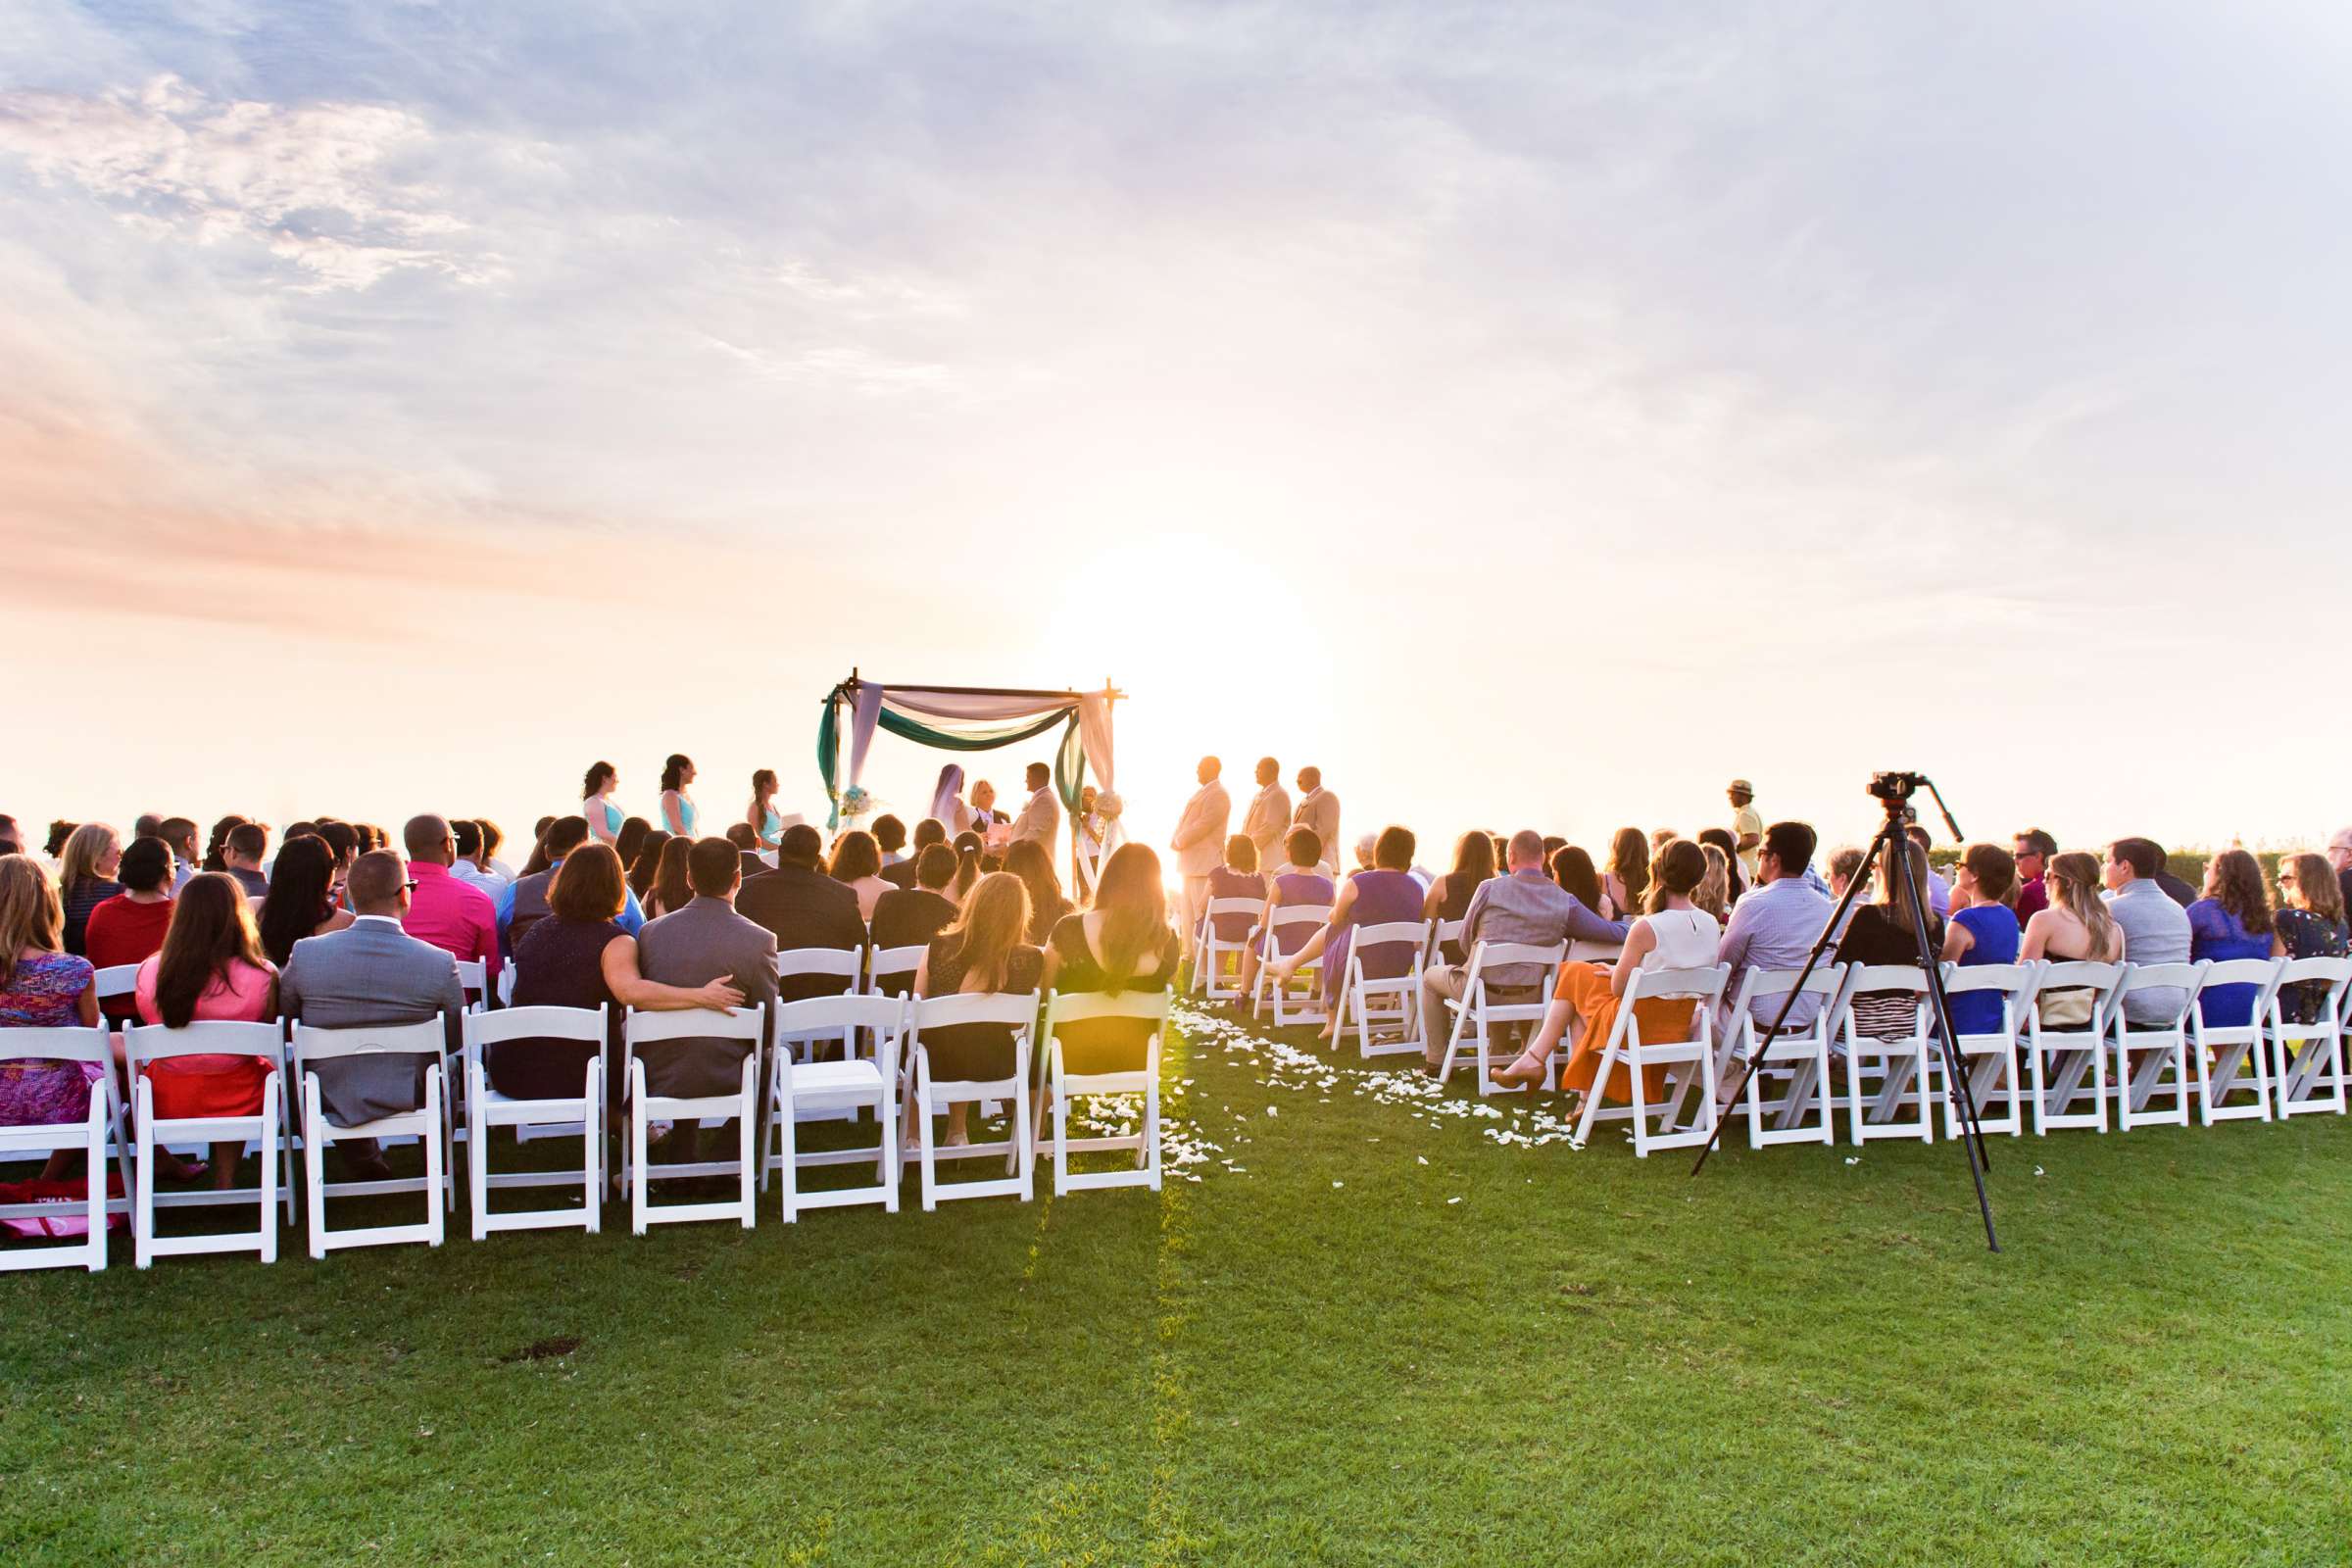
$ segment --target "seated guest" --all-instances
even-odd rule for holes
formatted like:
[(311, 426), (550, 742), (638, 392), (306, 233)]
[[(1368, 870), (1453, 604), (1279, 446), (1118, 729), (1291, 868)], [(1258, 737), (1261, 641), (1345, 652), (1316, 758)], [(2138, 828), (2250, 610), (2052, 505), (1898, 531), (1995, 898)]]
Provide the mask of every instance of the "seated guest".
[(249, 902), (258, 904), (266, 897), (269, 884), (260, 867), (268, 852), (269, 838), (268, 828), (259, 823), (247, 821), (238, 825), (230, 831), (223, 849), (223, 869), (241, 885)]
[[(1496, 868), (1493, 836), (1482, 829), (1463, 834), (1457, 842), (1451, 869), (1438, 877), (1424, 899), (1423, 919), (1446, 922), (1463, 919), (1478, 889), (1494, 876)], [(1467, 960), (1460, 941), (1451, 937), (1440, 945), (1439, 955), (1446, 964), (1458, 966)]]
[[(334, 855), (332, 884), (335, 900), (339, 906), (344, 902), (344, 889), (350, 868), (362, 851), (357, 831), (348, 823), (322, 818), (317, 824), (317, 835), (327, 843)], [(208, 865), (207, 869), (222, 869)]]
[(334, 852), (323, 838), (315, 833), (289, 838), (278, 852), (270, 896), (263, 902), (258, 919), (261, 946), (268, 961), (282, 971), (294, 945), (303, 939), (345, 929), (354, 921), (353, 913), (336, 906)]
[[(2189, 961), (2225, 962), (2239, 959), (2267, 959), (2284, 949), (2277, 935), (2259, 861), (2241, 848), (2216, 854), (2206, 867), (2203, 895), (2186, 908), (2191, 936)], [(2202, 1021), (2210, 1027), (2243, 1027), (2252, 1022), (2258, 985), (2218, 985), (2201, 993), (2198, 1005)]]
[(664, 841), (652, 891), (644, 905), (650, 921), (684, 906), (693, 897), (688, 861), (693, 840), (673, 835)]
[[(345, 884), (357, 916), (349, 928), (297, 942), (279, 977), (279, 1004), (283, 1015), (311, 1026), (331, 1029), (404, 1025), (441, 1018), (450, 1052), (460, 1051), (465, 1002), (454, 959), (448, 952), (406, 934), (401, 924), (411, 903), (402, 858), (385, 850), (361, 855)], [(395, 1056), (365, 1055), (318, 1061), (311, 1069), (318, 1077), (323, 1114), (338, 1127), (349, 1127), (419, 1108), (427, 1057), (406, 1054)], [(390, 1173), (371, 1139), (337, 1143), (346, 1166), (358, 1180), (382, 1179)]]
[[(1549, 947), (1578, 939), (1618, 945), (1626, 940), (1626, 924), (1604, 920), (1551, 881), (1544, 869), (1541, 834), (1523, 828), (1507, 841), (1507, 873), (1480, 884), (1465, 913), (1460, 945), (1470, 955), (1482, 940), (1502, 944)], [(1452, 1023), (1446, 1003), (1461, 999), (1467, 976), (1467, 957), (1462, 964), (1434, 965), (1424, 971), (1421, 1000), (1426, 1069), (1434, 1075), (1442, 1069)], [(1492, 964), (1484, 974), (1488, 997), (1498, 1004), (1533, 1002), (1544, 976), (1537, 965)], [(1702, 871), (1691, 876), (1691, 887), (1703, 872), (1703, 854), (1691, 846)]]
[[(2164, 856), (2160, 847), (2143, 837), (2115, 840), (2103, 869), (2109, 911), (2124, 938), (2124, 957), (2138, 966), (2187, 962), (2190, 957), (2191, 932), (2184, 901), (2175, 901), (2157, 879), (2163, 873)], [(2176, 1017), (2186, 998), (2177, 987), (2135, 991), (2124, 999), (2125, 1018), (2132, 1025), (2162, 1026)]]
[(97, 906), (122, 892), (116, 878), (122, 853), (121, 842), (113, 827), (97, 821), (75, 825), (59, 852), (58, 889), (62, 900), (64, 952), (77, 956), (85, 954), (87, 920)]
[(2330, 837), (2326, 850), (2326, 858), (2337, 875), (2339, 892), (2348, 913), (2352, 915), (2352, 825), (2336, 830)]
[(836, 881), (850, 888), (855, 895), (860, 920), (870, 919), (876, 901), (892, 887), (880, 875), (881, 865), (879, 846), (871, 834), (862, 830), (853, 829), (841, 835), (835, 846), (828, 873)]
[[(1941, 960), (1963, 967), (2016, 963), (2023, 934), (2011, 902), (2015, 895), (2016, 860), (2012, 855), (1991, 844), (1969, 845), (1957, 866), (1950, 916), (1940, 954)], [(1964, 992), (1948, 997), (1954, 1031), (1963, 1036), (1999, 1034), (2002, 1026), (2002, 997), (1994, 992)]]
[[(532, 923), (548, 914), (547, 888), (563, 859), (571, 850), (590, 840), (589, 825), (585, 818), (574, 815), (555, 819), (541, 837), (539, 847), (547, 861), (547, 868), (521, 876), (498, 895), (495, 911), (504, 954), (511, 957), (518, 941)], [(647, 919), (633, 891), (624, 901), (624, 907), (616, 922), (632, 935), (641, 930)]]
[(1354, 846), (1354, 863), (1349, 869), (1350, 875), (1357, 871), (1374, 868), (1376, 861), (1378, 835), (1374, 833), (1365, 833), (1359, 837)]
[(1906, 833), (1916, 849), (1929, 898), (1930, 911), (1940, 920), (1948, 920), (1951, 901), (1951, 882), (1935, 869), (1929, 858), (1934, 841), (1927, 830), (1915, 822), (1906, 826)]
[(1702, 849), (1712, 848), (1720, 851), (1725, 858), (1719, 907), (1714, 909), (1719, 918), (1725, 916), (1746, 890), (1745, 871), (1734, 834), (1726, 828), (1712, 827), (1700, 831), (1696, 838)]
[[(1132, 843), (1117, 848), (1104, 862), (1094, 906), (1086, 911), (1069, 913), (1056, 923), (1046, 951), (1043, 987), (1051, 993), (1118, 995), (1163, 992), (1173, 983), (1181, 960), (1182, 945), (1169, 923), (1161, 865), (1156, 854), (1147, 845)], [(1065, 1073), (1090, 1075), (1143, 1070), (1153, 1024), (1147, 1020), (1100, 1019), (1070, 1023), (1057, 1031)], [(1040, 1095), (1036, 1126), (1042, 1132), (1049, 1108)], [(1044, 1080), (1046, 1052), (1040, 1049), (1039, 1078)], [(1237, 836), (1254, 857), (1255, 846), (1247, 837)]]
[[(924, 946), (956, 917), (957, 906), (945, 892), (956, 872), (956, 857), (943, 844), (929, 844), (916, 860), (918, 886), (910, 889), (893, 889), (878, 900), (870, 925), (872, 942), (876, 951)], [(887, 995), (904, 995), (911, 979), (911, 970), (879, 975), (880, 989)]]
[[(1289, 867), (1274, 878), (1259, 918), (1246, 937), (1250, 946), (1243, 957), (1239, 981), (1245, 997), (1252, 995), (1260, 959), (1261, 939), (1277, 909), (1294, 906), (1331, 906), (1336, 897), (1334, 882), (1320, 870), (1323, 846), (1312, 828), (1294, 827), (1285, 838)], [(1286, 956), (1298, 950), (1308, 939), (1308, 928), (1295, 923), (1276, 931), (1277, 953)]]
[(23, 833), (14, 816), (0, 812), (0, 857), (24, 853)]
[[(159, 952), (143, 960), (136, 981), (135, 1009), (139, 1021), (180, 1030), (196, 1020), (271, 1021), (277, 1019), (277, 973), (264, 956), (249, 905), (240, 885), (221, 872), (195, 875), (172, 904), (169, 933)], [(272, 1064), (269, 1057), (207, 1054), (159, 1061), (147, 1069), (158, 1119), (258, 1116)], [(244, 1139), (215, 1140), (210, 1163), (217, 1190), (234, 1188)]]
[(916, 864), (925, 849), (935, 845), (946, 846), (947, 836), (944, 825), (935, 817), (924, 817), (914, 827), (910, 853), (893, 861), (886, 858), (881, 876), (895, 888), (904, 890), (915, 887), (918, 881)]
[(1064, 897), (1048, 848), (1032, 839), (1015, 839), (1006, 849), (1004, 869), (1021, 878), (1030, 896), (1031, 925), (1025, 940), (1042, 949), (1050, 939), (1053, 930), (1074, 906)]
[[(1325, 1040), (1337, 1037), (1337, 1000), (1346, 973), (1354, 928), (1395, 923), (1420, 924), (1425, 894), (1410, 872), (1416, 843), (1411, 832), (1393, 824), (1375, 836), (1375, 866), (1351, 874), (1339, 890), (1328, 921), (1311, 933), (1303, 944), (1275, 966), (1275, 984), (1286, 987), (1300, 966), (1321, 956), (1324, 1004), (1334, 1014), (1321, 1033)], [(1364, 950), (1363, 966), (1365, 979), (1393, 979), (1409, 974), (1419, 944), (1382, 943)]]
[(957, 834), (952, 844), (958, 860), (956, 873), (950, 886), (950, 894), (960, 905), (984, 873), (984, 844), (979, 834), (967, 830)]
[[(764, 1007), (779, 998), (775, 969), (776, 941), (768, 930), (739, 914), (733, 905), (741, 884), (739, 852), (722, 837), (692, 840), (687, 858), (693, 897), (684, 906), (647, 924), (639, 935), (639, 963), (645, 979), (684, 990), (697, 990), (722, 980), (742, 997), (742, 1006)], [(742, 1065), (754, 1043), (743, 1040), (704, 1037), (655, 1043), (641, 1052), (650, 1095), (692, 1098), (732, 1094), (740, 1089)], [(667, 1142), (669, 1164), (695, 1161), (698, 1123), (692, 1119), (675, 1124)], [(738, 1137), (751, 1137), (754, 1129), (738, 1128)]]
[(236, 827), (250, 820), (239, 814), (232, 813), (219, 818), (212, 826), (201, 868), (207, 871), (225, 871), (227, 867), (225, 857), (227, 836)]
[[(2048, 906), (2026, 923), (2020, 949), (2020, 961), (2049, 960), (2053, 962), (2087, 961), (2106, 963), (2122, 961), (2126, 953), (2125, 934), (2116, 924), (2108, 903), (2097, 895), (2102, 874), (2100, 860), (2084, 852), (2068, 852), (2051, 857), (2044, 869)], [(2044, 1023), (2053, 1021), (2043, 1008)]]
[[(39, 862), (21, 853), (0, 858), (0, 1028), (94, 1027), (100, 1020), (90, 961), (63, 951), (63, 909), (58, 891)], [(79, 1122), (87, 1116), (91, 1090), (105, 1070), (100, 1064), (0, 1058), (0, 1125), (37, 1125)], [(70, 1179), (76, 1156), (70, 1149), (51, 1152), (39, 1179), (49, 1182)], [(6, 1035), (0, 1035), (0, 1057), (7, 1056)]]
[[(1005, 871), (984, 875), (963, 905), (958, 920), (932, 940), (915, 976), (916, 995), (931, 998), (967, 994), (1034, 995), (1039, 990), (1045, 962), (1041, 950), (1022, 941), (1029, 924), (1028, 893), (1018, 877)], [(966, 1024), (926, 1030), (921, 1038), (933, 1082), (992, 1081), (1013, 1077), (1017, 1065), (1015, 1034), (1007, 1025)], [(945, 1148), (968, 1145), (966, 1103), (951, 1105)], [(918, 1103), (911, 1092), (906, 1098), (905, 1142), (913, 1147)]]
[(480, 863), (482, 869), (498, 878), (503, 883), (511, 884), (515, 878), (514, 870), (499, 858), (504, 838), (503, 831), (493, 819), (479, 818), (474, 820), (481, 836), (482, 846)]
[(404, 826), (403, 840), (408, 856), (410, 905), (403, 921), (407, 933), (442, 949), (460, 961), (484, 963), (485, 997), (495, 998), (501, 965), (495, 906), (489, 895), (455, 878), (450, 868), (457, 856), (451, 823), (436, 814), (412, 817)]
[(457, 819), (451, 823), (456, 857), (450, 868), (452, 876), (480, 891), (493, 902), (493, 914), (497, 895), (511, 879), (501, 875), (490, 867), (482, 826), (478, 820)]
[(629, 862), (626, 880), (631, 893), (641, 904), (650, 897), (659, 874), (663, 851), (672, 836), (662, 829), (654, 829), (648, 834), (635, 858)]
[(641, 816), (632, 815), (625, 818), (612, 845), (624, 865), (631, 863), (653, 826), (649, 820)]
[[(1719, 844), (1706, 842), (1702, 836), (1699, 844), (1707, 868), (1699, 885), (1690, 896), (1695, 906), (1716, 919), (1719, 925), (1727, 917), (1731, 900), (1735, 897), (1740, 868), (1732, 853)], [(1723, 833), (1728, 837), (1726, 830), (1710, 830)]]
[[(1225, 841), (1223, 862), (1209, 872), (1208, 901), (1248, 899), (1263, 904), (1268, 892), (1267, 880), (1260, 872), (1256, 843), (1245, 834), (1234, 834)], [(1229, 913), (1213, 917), (1211, 921), (1218, 942), (1228, 945), (1244, 941), (1252, 923), (1251, 915)]]
[[(607, 1094), (610, 1116), (617, 1122), (624, 1102), (618, 1049), (624, 1009), (674, 1010), (698, 1007), (724, 1010), (742, 1005), (746, 996), (724, 976), (692, 987), (668, 986), (643, 977), (638, 942), (615, 922), (626, 898), (618, 856), (611, 846), (585, 843), (566, 856), (564, 870), (550, 884), (548, 917), (534, 923), (518, 946), (513, 1006), (609, 1007)], [(528, 1037), (494, 1044), (485, 1066), (492, 1088), (515, 1099), (556, 1099), (579, 1095), (593, 1047), (583, 1041)]]
[(2198, 892), (2188, 882), (2176, 874), (2169, 868), (2169, 856), (2162, 846), (2149, 841), (2157, 859), (2158, 869), (2153, 878), (2156, 883), (2174, 903), (2184, 908), (2197, 900)]
[[(1726, 1009), (1738, 998), (1749, 970), (1799, 971), (1826, 929), (1832, 909), (1831, 901), (1808, 884), (1803, 874), (1818, 845), (1815, 830), (1804, 822), (1780, 821), (1765, 828), (1758, 853), (1758, 887), (1732, 911), (1716, 959), (1732, 966), (1724, 997)], [(1760, 1033), (1772, 1025), (1787, 1004), (1786, 1032), (1810, 1029), (1822, 1006), (1818, 995), (1759, 995), (1751, 1000), (1751, 1016)]]
[(1546, 862), (1553, 881), (1594, 912), (1602, 912), (1606, 898), (1598, 871), (1590, 854), (1578, 846), (1563, 843), (1547, 851)]
[(2054, 837), (2042, 829), (2031, 828), (2015, 835), (2013, 854), (2019, 878), (2015, 911), (2021, 923), (2029, 922), (2034, 914), (2048, 906), (2048, 898), (2044, 878), (2048, 862), (2058, 852)]
[[(1919, 968), (1921, 949), (1917, 907), (1891, 871), (1880, 877), (1873, 902), (1857, 905), (1847, 928), (1838, 941), (1835, 956), (1839, 963)], [(1855, 1026), (1861, 1034), (1883, 1040), (1896, 1040), (1910, 1035), (1917, 1026), (1920, 1003), (1917, 994), (1900, 991), (1857, 993), (1850, 1005)], [(1922, 906), (1926, 900), (1925, 856), (1913, 852), (1904, 857), (1904, 866)], [(1925, 946), (1930, 955), (1940, 954), (1944, 940), (1943, 921), (1929, 910)]]
[[(823, 843), (817, 829), (804, 822), (786, 828), (779, 841), (777, 868), (745, 883), (735, 901), (736, 911), (771, 933), (777, 952), (810, 948), (856, 950), (868, 940), (855, 890), (818, 869)], [(838, 994), (844, 989), (838, 976), (788, 976), (775, 991), (782, 1002)]]
[(728, 825), (724, 836), (738, 850), (741, 874), (747, 880), (765, 871), (769, 867), (760, 853), (757, 835), (748, 823), (739, 822)]
[(197, 840), (197, 825), (194, 820), (180, 815), (164, 819), (159, 835), (172, 850), (175, 862), (174, 876), (171, 891), (174, 894), (198, 870), (202, 857)]
[(1609, 864), (1602, 881), (1603, 903), (1595, 908), (1605, 918), (1625, 918), (1641, 909), (1648, 891), (1651, 845), (1641, 829), (1629, 826), (1618, 829), (1612, 838)]
[(870, 830), (880, 851), (882, 866), (886, 869), (906, 859), (907, 831), (902, 819), (892, 813), (886, 813), (875, 818)]
[[(2278, 871), (2280, 905), (2273, 927), (2284, 954), (2288, 958), (2340, 957), (2347, 954), (2347, 921), (2338, 879), (2325, 857), (2309, 853), (2282, 857)], [(2289, 1023), (2307, 1024), (2319, 1021), (2328, 989), (2324, 982), (2301, 981), (2281, 988), (2278, 999), (2281, 1017)]]
[[(1706, 873), (1707, 857), (1699, 844), (1679, 840), (1667, 845), (1654, 861), (1655, 880), (1648, 912), (1632, 922), (1619, 956), (1612, 965), (1579, 961), (1564, 964), (1546, 1014), (1525, 1052), (1510, 1063), (1491, 1069), (1490, 1076), (1496, 1084), (1531, 1087), (1543, 1082), (1550, 1055), (1572, 1027), (1579, 1029), (1560, 1078), (1561, 1088), (1583, 1095), (1594, 1092), (1600, 1063), (1625, 994), (1638, 971), (1647, 968), (1712, 968), (1722, 933), (1716, 919), (1693, 904), (1691, 896)], [(1636, 1002), (1635, 1014), (1646, 1038), (1657, 1040), (1689, 1039), (1694, 1011), (1690, 1002), (1657, 997)], [(1604, 1100), (1632, 1101), (1632, 1081), (1627, 1067), (1619, 1062), (1598, 1090)], [(1644, 1099), (1653, 1103), (1664, 1098), (1664, 1068), (1644, 1068)], [(1513, 839), (1514, 865), (1519, 851)]]
[[(173, 858), (171, 849), (161, 837), (136, 839), (122, 852), (117, 876), (124, 891), (97, 906), (90, 913), (85, 932), (85, 954), (96, 970), (138, 963), (160, 951), (172, 917)], [(116, 997), (102, 1004), (109, 1019), (119, 1024), (136, 1014), (128, 998)]]

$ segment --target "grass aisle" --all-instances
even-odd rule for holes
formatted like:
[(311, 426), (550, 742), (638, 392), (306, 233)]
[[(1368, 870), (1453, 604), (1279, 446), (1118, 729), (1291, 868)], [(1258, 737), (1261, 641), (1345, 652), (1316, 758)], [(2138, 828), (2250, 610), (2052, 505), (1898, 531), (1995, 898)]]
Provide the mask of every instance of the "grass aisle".
[(2345, 1561), (2352, 1526), (2352, 1123), (2337, 1119), (1995, 1142), (1993, 1189), (2007, 1252), (1985, 1254), (1956, 1148), (1733, 1150), (1697, 1183), (1678, 1159), (1634, 1160), (1612, 1131), (1573, 1153), (1525, 1103), (1435, 1104), (1381, 1075), (1197, 1023), (1166, 1064), (1185, 1180), (1141, 1190), (915, 1209), (814, 1212), (793, 1228), (672, 1227), (648, 1238), (522, 1235), (279, 1263), (178, 1259), (136, 1270), (0, 1277), (0, 1563), (292, 1562), (1220, 1563), (2321, 1563)]

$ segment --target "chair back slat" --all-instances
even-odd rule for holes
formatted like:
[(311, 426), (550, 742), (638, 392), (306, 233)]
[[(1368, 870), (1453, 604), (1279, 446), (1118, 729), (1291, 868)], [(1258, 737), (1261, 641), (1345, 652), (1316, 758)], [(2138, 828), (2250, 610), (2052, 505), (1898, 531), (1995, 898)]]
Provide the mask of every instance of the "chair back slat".
[(287, 1047), (283, 1027), (278, 1021), (195, 1020), (183, 1028), (173, 1029), (161, 1025), (135, 1025), (123, 1029), (125, 1063), (133, 1073), (149, 1062), (192, 1055), (215, 1054), (265, 1057), (282, 1065)]
[(1171, 998), (1165, 989), (1101, 993), (1049, 993), (1047, 1001), (1047, 1026), (1049, 1033), (1064, 1024), (1110, 1019), (1146, 1020), (1163, 1024), (1169, 1013)]
[(1950, 963), (1943, 966), (1943, 984), (1947, 994), (1966, 994), (1980, 992), (2018, 992), (2035, 980), (2038, 964), (2033, 962), (1965, 966)]
[(774, 957), (774, 972), (777, 978), (808, 976), (822, 976), (855, 979), (862, 973), (866, 949), (861, 946), (850, 949), (803, 948), (779, 951)]
[(545, 1038), (601, 1044), (608, 1036), (608, 1005), (600, 1004), (595, 1008), (552, 1005), (537, 1005), (467, 1014), (462, 1021), (467, 1046), (487, 1046), (520, 1038)]
[(307, 1061), (377, 1054), (443, 1054), (448, 1041), (443, 1020), (437, 1015), (431, 1019), (404, 1025), (328, 1028), (305, 1025), (297, 1018), (292, 1024), (293, 1049), (298, 1060)]
[(111, 1067), (113, 1060), (110, 1032), (105, 1026), (85, 1027), (75, 1025), (14, 1028), (1, 1035), (7, 1059), (68, 1061)]
[(1004, 1024), (1019, 1027), (1035, 1024), (1040, 1000), (1037, 992), (1024, 993), (963, 993), (916, 1000), (912, 1008), (911, 1027), (918, 1037), (922, 1029), (970, 1024)]
[(904, 1027), (909, 1004), (905, 997), (846, 994), (778, 1004), (770, 1036), (777, 1041), (814, 1035), (829, 1035), (852, 1029), (870, 1029), (895, 1034)]
[(765, 1026), (760, 1007), (747, 1007), (725, 1010), (698, 1008), (659, 1011), (629, 1010), (624, 1021), (624, 1041), (630, 1046), (678, 1039), (731, 1039), (757, 1043), (761, 1039)]
[(1471, 954), (1471, 969), (1518, 964), (1556, 965), (1564, 961), (1567, 946), (1565, 942), (1548, 946), (1493, 942), (1482, 939)]
[(1670, 999), (1711, 1004), (1719, 1000), (1728, 982), (1730, 966), (1720, 963), (1710, 967), (1671, 968), (1641, 968), (1634, 972), (1625, 995), (1626, 1001)]
[(2199, 963), (2178, 962), (2144, 965), (2126, 962), (2121, 987), (2126, 995), (2155, 989), (2194, 989), (2199, 983), (2204, 965)]

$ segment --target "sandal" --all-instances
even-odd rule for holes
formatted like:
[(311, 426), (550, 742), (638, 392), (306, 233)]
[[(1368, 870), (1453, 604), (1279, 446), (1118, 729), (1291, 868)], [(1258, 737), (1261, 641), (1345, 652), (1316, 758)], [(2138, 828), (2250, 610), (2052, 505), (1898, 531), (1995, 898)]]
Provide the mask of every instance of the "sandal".
[(1547, 1063), (1545, 1058), (1539, 1058), (1531, 1053), (1523, 1053), (1510, 1063), (1490, 1069), (1490, 1080), (1495, 1084), (1531, 1088), (1541, 1086), (1545, 1079)]

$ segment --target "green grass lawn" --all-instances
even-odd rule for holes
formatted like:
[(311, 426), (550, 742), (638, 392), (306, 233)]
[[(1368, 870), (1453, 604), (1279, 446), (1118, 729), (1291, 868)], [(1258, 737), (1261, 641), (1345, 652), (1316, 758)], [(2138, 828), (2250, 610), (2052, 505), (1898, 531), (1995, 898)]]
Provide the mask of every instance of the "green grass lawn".
[(2006, 1251), (1986, 1253), (1956, 1147), (1731, 1149), (1695, 1183), (1683, 1156), (1637, 1161), (1612, 1131), (1582, 1152), (1495, 1139), (1539, 1130), (1527, 1111), (1413, 1114), (1348, 1058), (1330, 1073), (1197, 1031), (1168, 1062), (1183, 1131), (1215, 1147), (1160, 1196), (1137, 1190), (918, 1208), (815, 1212), (794, 1227), (678, 1226), (636, 1240), (616, 1207), (603, 1236), (552, 1233), (337, 1254), (314, 1265), (291, 1234), (283, 1262), (173, 1258), (140, 1274), (122, 1240), (109, 1272), (0, 1276), (0, 1563), (453, 1562), (1015, 1563), (2339, 1563), (2352, 1559), (2352, 1130), (2342, 1119), (1997, 1141), (1992, 1188)]

